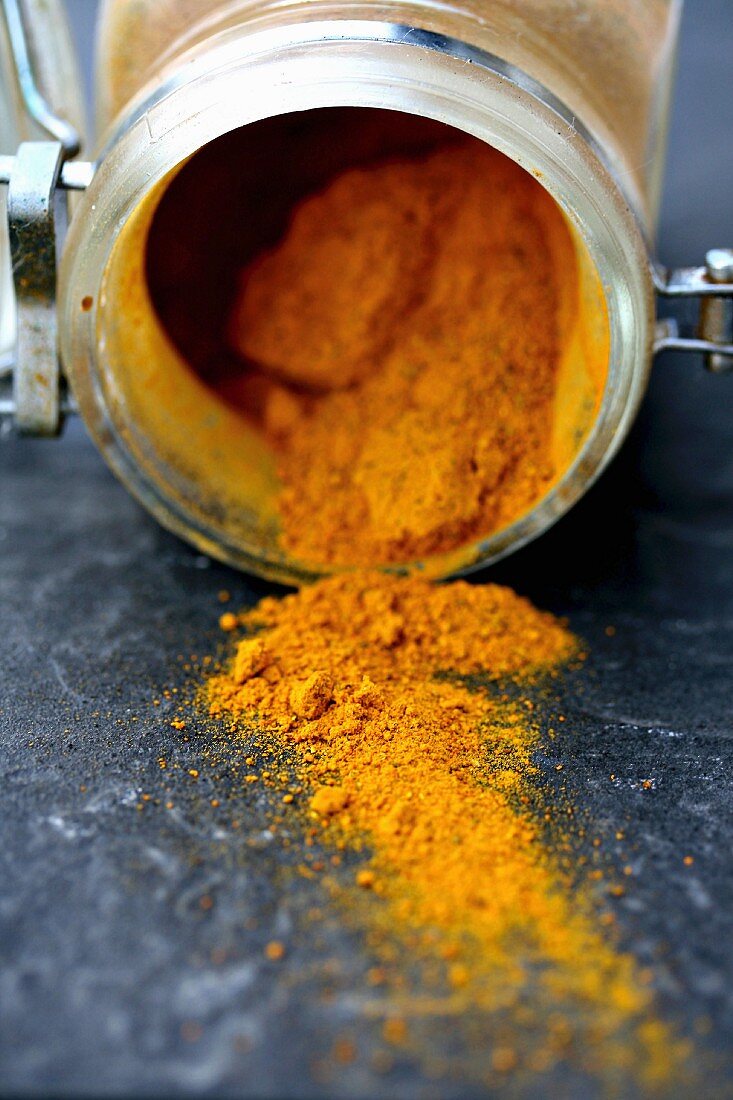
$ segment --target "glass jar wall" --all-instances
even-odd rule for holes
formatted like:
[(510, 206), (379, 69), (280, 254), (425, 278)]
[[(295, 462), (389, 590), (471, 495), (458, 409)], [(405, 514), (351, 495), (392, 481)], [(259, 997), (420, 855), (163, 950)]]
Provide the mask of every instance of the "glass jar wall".
[(426, 29), (492, 53), (550, 90), (594, 136), (615, 165), (622, 183), (652, 225), (660, 189), (665, 131), (682, 0), (508, 0), (445, 2), (388, 0), (334, 3), (330, 0), (237, 0), (106, 0), (101, 27), (97, 85), (100, 123), (103, 129), (146, 85), (162, 83), (193, 54), (208, 51), (219, 34), (244, 27), (252, 33), (268, 27), (287, 27), (307, 21), (370, 20)]
[[(492, 561), (541, 532), (571, 506), (614, 453), (634, 416), (649, 370), (653, 307), (646, 242), (653, 222), (661, 165), (661, 150), (679, 4), (661, 2), (440, 4), (227, 3), (215, 4), (107, 0), (102, 19), (98, 79), (103, 156), (70, 235), (62, 272), (64, 360), (85, 419), (114, 469), (161, 521), (212, 554), (254, 571), (291, 581), (330, 570), (330, 562), (294, 559), (279, 539), (277, 466), (268, 444), (202, 371), (196, 347), (210, 350), (219, 320), (209, 328), (196, 313), (197, 287), (224, 287), (226, 245), (238, 239), (244, 264), (256, 253), (257, 237), (241, 226), (263, 220), (264, 202), (286, 224), (289, 204), (359, 158), (370, 141), (374, 153), (420, 146), (428, 126), (488, 143), (530, 173), (558, 204), (564, 224), (557, 255), (563, 265), (562, 346), (552, 443), (558, 475), (548, 492), (513, 522), (440, 554), (395, 564), (440, 575)], [(166, 297), (191, 303), (187, 336), (166, 307)], [(199, 245), (209, 235), (221, 243), (206, 254)]]

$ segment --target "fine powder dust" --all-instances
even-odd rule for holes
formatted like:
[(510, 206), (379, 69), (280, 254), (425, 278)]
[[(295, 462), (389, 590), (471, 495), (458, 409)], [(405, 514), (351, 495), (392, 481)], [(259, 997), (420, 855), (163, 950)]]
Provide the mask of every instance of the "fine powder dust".
[(507, 526), (543, 496), (556, 476), (550, 445), (559, 350), (557, 277), (547, 235), (563, 221), (553, 201), (526, 172), (484, 143), (463, 140), (417, 160), (393, 161), (347, 171), (296, 208), (283, 240), (245, 269), (230, 323), (230, 343), (250, 369), (230, 385), (227, 396), (254, 415), (276, 452), (282, 487), (279, 502), (284, 549), (303, 561), (329, 565), (368, 565), (408, 561), (454, 549)]
[[(319, 878), (349, 925), (361, 928), (374, 963), (368, 981), (386, 991), (385, 1039), (403, 1044), (421, 1013), (458, 1021), (481, 1020), (477, 1072), (483, 1081), (542, 1074), (563, 1063), (598, 1080), (604, 1093), (628, 1095), (681, 1079), (688, 1051), (655, 1013), (651, 974), (620, 949), (598, 875), (578, 862), (573, 807), (552, 797), (536, 759), (555, 731), (543, 729), (543, 693), (562, 669), (582, 659), (579, 643), (562, 623), (505, 588), (356, 571), (335, 576), (282, 599), (266, 598), (250, 612), (222, 616), (222, 629), (241, 632), (228, 666), (208, 678), (201, 695), (207, 712), (236, 739), (258, 735), (276, 766), (258, 770), (258, 757), (246, 756), (246, 781), (276, 788), (273, 832), (303, 830), (302, 874)], [(556, 477), (550, 450), (560, 351), (560, 289), (550, 241), (562, 216), (534, 179), (480, 142), (459, 142), (422, 158), (351, 170), (299, 205), (281, 242), (245, 269), (228, 330), (231, 344), (246, 367), (225, 395), (254, 417), (278, 456), (283, 547), (305, 562), (372, 567), (452, 550), (515, 521), (543, 495)], [(324, 874), (323, 851), (354, 860), (351, 885)], [(492, 1037), (487, 1069), (484, 1023)]]
[[(538, 710), (543, 682), (583, 654), (564, 625), (506, 588), (460, 582), (442, 586), (374, 573), (337, 576), (280, 600), (268, 597), (250, 612), (222, 617), (225, 630), (244, 629), (229, 667), (209, 679), (203, 696), (209, 713), (226, 724), (231, 735), (246, 737), (255, 723), (283, 763), (257, 777), (283, 785), (282, 810), (290, 830), (300, 817), (320, 844), (364, 853), (351, 890), (335, 894), (344, 912), (363, 912), (368, 944), (385, 975), (401, 973), (395, 959), (407, 958), (440, 972), (421, 984), (422, 1000), (408, 997), (398, 980), (406, 1018), (420, 1013), (427, 997), (430, 1012), (456, 1017), (477, 1012), (501, 1021), (505, 1036), (498, 1057), (503, 1071), (540, 1071), (566, 1060), (627, 1095), (630, 1079), (653, 1087), (680, 1071), (683, 1049), (654, 1014), (649, 974), (618, 949), (589, 875), (584, 882), (567, 837), (574, 824), (567, 805), (542, 807), (542, 786), (534, 756), (542, 740)], [(304, 875), (314, 875), (305, 847)]]

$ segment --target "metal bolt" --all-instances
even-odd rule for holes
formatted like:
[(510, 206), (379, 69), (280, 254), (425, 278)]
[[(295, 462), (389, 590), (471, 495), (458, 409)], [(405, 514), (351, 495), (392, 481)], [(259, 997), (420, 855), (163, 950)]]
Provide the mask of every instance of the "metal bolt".
[(708, 278), (713, 282), (718, 283), (733, 283), (733, 249), (712, 249), (706, 253), (706, 265)]
[[(705, 339), (721, 344), (730, 344), (733, 340), (733, 298), (705, 298), (701, 304), (699, 334)], [(733, 284), (733, 249), (712, 249), (706, 253), (706, 271), (709, 282), (716, 284)], [(733, 356), (712, 353), (706, 356), (706, 368), (715, 373), (728, 373), (733, 371)]]

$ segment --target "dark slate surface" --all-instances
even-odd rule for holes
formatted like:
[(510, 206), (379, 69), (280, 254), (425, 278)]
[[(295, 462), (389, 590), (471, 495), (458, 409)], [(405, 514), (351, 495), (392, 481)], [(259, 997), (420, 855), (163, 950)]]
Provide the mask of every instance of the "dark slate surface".
[[(324, 898), (304, 880), (295, 892), (282, 878), (291, 856), (269, 837), (265, 795), (229, 782), (235, 802), (211, 807), (229, 781), (212, 782), (204, 736), (171, 730), (172, 702), (160, 694), (186, 682), (182, 658), (217, 650), (217, 591), (226, 587), (242, 605), (269, 589), (204, 559), (156, 527), (110, 476), (78, 425), (59, 444), (5, 440), (0, 448), (0, 751), (2, 774), (0, 821), (0, 1091), (7, 1093), (222, 1094), (248, 1096), (466, 1096), (471, 1090), (458, 1077), (433, 1084), (406, 1054), (385, 1077), (370, 1065), (379, 1025), (363, 1021), (358, 990), (368, 960), (357, 938), (326, 911), (316, 929), (303, 915)], [(566, 614), (592, 647), (588, 666), (566, 685), (567, 734), (555, 747), (568, 786), (603, 842), (604, 859), (635, 869), (629, 890), (615, 904), (626, 944), (655, 971), (664, 1012), (684, 1033), (697, 1033), (700, 1066), (712, 1051), (724, 1057), (716, 1070), (703, 1070), (702, 1096), (719, 1096), (733, 1083), (730, 1056), (733, 1021), (733, 379), (707, 377), (695, 363), (667, 358), (658, 365), (641, 421), (619, 461), (579, 508), (543, 540), (489, 575), (529, 593), (540, 604)], [(687, 8), (660, 249), (667, 262), (697, 262), (707, 245), (730, 243), (733, 214), (733, 22), (730, 0), (697, 0)], [(328, 1074), (323, 1059), (336, 1037), (358, 1037), (360, 1057)], [(288, 957), (278, 965), (265, 961), (262, 946), (274, 936), (289, 943)], [(568, 1076), (555, 1080), (563, 1095), (590, 1096), (593, 1088)], [(192, 783), (186, 769), (199, 766), (201, 779)], [(215, 774), (227, 773), (226, 749)]]

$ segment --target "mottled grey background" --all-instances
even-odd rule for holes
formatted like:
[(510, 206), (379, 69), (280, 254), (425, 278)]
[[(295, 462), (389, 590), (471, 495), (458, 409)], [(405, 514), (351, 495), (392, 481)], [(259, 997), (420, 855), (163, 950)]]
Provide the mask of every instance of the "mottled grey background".
[[(158, 528), (114, 481), (77, 423), (60, 442), (4, 441), (0, 447), (0, 1038), (0, 1093), (32, 1095), (219, 1095), (257, 1097), (466, 1097), (485, 1093), (456, 1073), (434, 1082), (420, 1059), (404, 1050), (387, 1076), (376, 1071), (372, 1055), (381, 1049), (379, 1020), (364, 1018), (363, 975), (370, 959), (359, 939), (328, 913), (315, 928), (305, 914), (324, 900), (316, 885), (286, 885), (282, 872), (293, 859), (269, 834), (267, 795), (236, 783), (236, 754), (222, 748), (213, 767), (206, 738), (191, 727), (182, 736), (170, 728), (171, 704), (151, 701), (185, 681), (180, 655), (211, 652), (218, 645), (216, 592), (226, 587), (241, 604), (271, 589), (208, 561)], [(591, 647), (590, 663), (565, 686), (566, 734), (540, 762), (548, 784), (559, 782), (554, 764), (563, 761), (562, 780), (603, 845), (578, 854), (633, 870), (625, 897), (614, 900), (624, 942), (642, 962), (652, 964), (663, 1013), (683, 1033), (695, 1036), (699, 1096), (716, 1097), (731, 1091), (733, 1020), (733, 378), (710, 378), (698, 363), (670, 357), (658, 363), (639, 424), (618, 461), (583, 503), (547, 537), (492, 572), (569, 618)], [(709, 245), (733, 244), (733, 1), (689, 0), (685, 14), (659, 249), (667, 263), (698, 263)], [(492, 1035), (435, 1019), (424, 1022), (421, 1040), (440, 1059), (456, 1043), (466, 1059), (485, 1057)], [(596, 1085), (563, 1067), (527, 1095), (594, 1096)], [(94, 3), (78, 0), (69, 5), (87, 57)], [(347, 1066), (327, 1057), (336, 1037), (353, 1038), (359, 1056)], [(263, 945), (275, 936), (288, 944), (287, 958), (276, 967), (263, 958)]]

